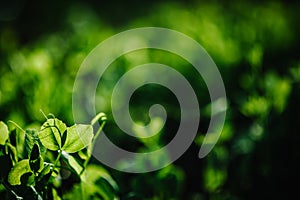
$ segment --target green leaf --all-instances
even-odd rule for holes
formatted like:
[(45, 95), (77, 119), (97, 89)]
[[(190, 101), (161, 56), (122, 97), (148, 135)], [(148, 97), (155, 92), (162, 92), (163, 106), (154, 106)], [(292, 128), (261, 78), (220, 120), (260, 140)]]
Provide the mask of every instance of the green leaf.
[(25, 132), (22, 130), (16, 129), (16, 147), (15, 145), (18, 155), (18, 157), (23, 158), (28, 158), (28, 153), (26, 154), (25, 155), (26, 151), (25, 139), (26, 137), (26, 132)]
[(30, 157), (30, 153), (32, 152), (32, 149), (35, 144), (38, 144), (39, 146), (39, 150), (41, 154), (45, 153), (46, 149), (42, 144), (39, 138), (38, 131), (34, 129), (27, 129), (25, 132), (25, 142), (24, 147), (25, 145), (26, 156)]
[(31, 152), (29, 162), (31, 170), (36, 173), (37, 172), (43, 167), (43, 158), (40, 156), (40, 152), (38, 144), (34, 144), (34, 145)]
[(5, 144), (7, 139), (8, 139), (9, 135), (8, 127), (7, 126), (4, 122), (0, 121), (0, 144), (3, 145)]
[(21, 179), (22, 175), (26, 173), (31, 172), (31, 170), (29, 164), (29, 159), (24, 159), (16, 164), (10, 171), (8, 175), (8, 182), (12, 185), (21, 185)]
[(61, 200), (61, 199), (57, 192), (53, 187), (52, 190), (53, 200)]
[(89, 149), (90, 145), (88, 148), (84, 149), (82, 149), (82, 150), (78, 152), (78, 155), (81, 159), (86, 160), (90, 158), (91, 156), (91, 155), (88, 149)]
[(66, 126), (61, 120), (55, 119), (48, 119), (42, 126), (38, 136), (39, 136), (40, 140), (45, 147), (53, 151), (58, 150), (61, 148), (61, 138), (62, 134), (66, 131), (67, 127)]
[(7, 152), (9, 155), (12, 161), (15, 163), (18, 161), (17, 153), (16, 148), (9, 143), (8, 143), (5, 145), (9, 148), (7, 150), (9, 151)]
[(38, 174), (43, 176), (49, 173), (51, 169), (51, 168), (50, 164), (45, 164), (44, 169), (43, 167), (42, 171)]
[(32, 129), (27, 129), (25, 132), (25, 140), (24, 144), (26, 153), (26, 157), (27, 155), (29, 158), (29, 153), (30, 155), (31, 150), (36, 142), (38, 138), (38, 134), (36, 130)]
[(107, 181), (112, 188), (116, 191), (118, 190), (118, 186), (114, 179), (111, 176), (108, 171), (103, 168), (103, 167), (97, 165), (91, 164), (92, 165), (88, 165), (85, 171), (81, 176), (81, 180), (85, 182), (92, 183), (97, 183), (95, 182), (99, 179), (103, 179)]
[(65, 163), (73, 169), (74, 169), (74, 172), (76, 172), (78, 176), (79, 175), (83, 169), (83, 164), (84, 163), (80, 162), (80, 157), (76, 158), (72, 155), (65, 153), (64, 154), (63, 152), (62, 157)]
[(114, 180), (107, 171), (103, 168), (97, 165), (89, 165), (81, 176), (81, 180), (85, 183), (83, 185), (82, 183), (83, 189), (83, 194), (86, 199), (91, 198), (91, 196), (99, 195), (104, 199), (115, 199), (115, 192), (118, 191), (118, 186)]
[(77, 126), (77, 124), (67, 128), (67, 136), (65, 144), (62, 149), (63, 150), (68, 153), (73, 153), (77, 152), (81, 150), (87, 146), (92, 142), (93, 136), (93, 127), (90, 125), (78, 124)]

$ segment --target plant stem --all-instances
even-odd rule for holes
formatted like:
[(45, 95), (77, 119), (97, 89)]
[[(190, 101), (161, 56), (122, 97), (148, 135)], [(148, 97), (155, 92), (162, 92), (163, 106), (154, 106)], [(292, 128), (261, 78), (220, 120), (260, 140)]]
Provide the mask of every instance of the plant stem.
[(80, 181), (80, 193), (81, 199), (84, 199), (84, 192), (83, 187), (83, 183), (84, 182)]
[(83, 168), (81, 172), (80, 173), (81, 176), (82, 174), (86, 168), (88, 163), (89, 163), (90, 159), (92, 155), (92, 152), (94, 148), (96, 141), (97, 138), (100, 134), (104, 127), (106, 123), (106, 121), (103, 121), (101, 125), (97, 131), (93, 139), (92, 144), (88, 147), (88, 151), (89, 150), (91, 151), (87, 153), (90, 153), (90, 155), (85, 161), (83, 165)]
[(56, 167), (59, 160), (62, 154), (62, 150), (60, 148), (59, 153), (54, 163), (53, 169), (53, 171), (55, 167)]
[(36, 190), (33, 186), (30, 186), (30, 187), (34, 193), (38, 198), (38, 200), (43, 200), (41, 196)]
[(54, 167), (66, 170), (72, 173), (73, 173), (73, 174), (78, 176), (77, 172), (74, 170), (68, 165), (68, 167), (63, 166), (59, 165), (57, 165), (55, 166), (54, 164), (45, 162), (43, 162), (48, 164), (54, 168)]
[(99, 128), (97, 132), (98, 133), (96, 133), (91, 145), (92, 145), (91, 148), (93, 151), (95, 143), (97, 138), (100, 134), (104, 127), (106, 123), (106, 121), (103, 121), (103, 122)]

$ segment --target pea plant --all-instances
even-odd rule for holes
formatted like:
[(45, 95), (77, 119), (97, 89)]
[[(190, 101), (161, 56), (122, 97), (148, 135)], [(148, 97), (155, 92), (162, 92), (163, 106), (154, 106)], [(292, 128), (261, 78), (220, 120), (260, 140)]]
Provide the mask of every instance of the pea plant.
[[(101, 132), (107, 120), (105, 113), (100, 113), (88, 124), (76, 124), (67, 128), (65, 123), (52, 115), (45, 116), (46, 120), (39, 129), (29, 129), (23, 130), (19, 125), (12, 121), (5, 123), (0, 120), (0, 181), (2, 189), (5, 194), (2, 198), (13, 199), (87, 199), (93, 198), (110, 199), (117, 199), (116, 194), (118, 188), (116, 183), (107, 171), (98, 164), (91, 163), (92, 153), (96, 139)], [(99, 129), (94, 133), (93, 126), (98, 120), (100, 124)]]

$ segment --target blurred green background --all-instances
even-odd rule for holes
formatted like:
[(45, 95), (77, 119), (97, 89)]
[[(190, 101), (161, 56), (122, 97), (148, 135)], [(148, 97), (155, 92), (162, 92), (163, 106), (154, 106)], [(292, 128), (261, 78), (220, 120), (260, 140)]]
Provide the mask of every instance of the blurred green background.
[[(202, 160), (197, 157), (209, 120), (209, 97), (203, 81), (188, 63), (176, 55), (156, 50), (141, 50), (121, 57), (113, 63), (104, 76), (96, 94), (97, 111), (107, 113), (109, 121), (104, 130), (115, 143), (127, 150), (138, 151), (152, 150), (165, 145), (174, 137), (180, 121), (179, 105), (173, 94), (165, 88), (155, 85), (143, 86), (133, 95), (130, 111), (134, 119), (142, 123), (148, 123), (148, 110), (152, 104), (157, 103), (164, 105), (168, 113), (168, 118), (165, 126), (158, 136), (148, 140), (139, 140), (130, 138), (118, 128), (113, 119), (110, 107), (110, 98), (113, 87), (119, 77), (131, 68), (142, 63), (154, 62), (163, 63), (173, 67), (186, 77), (197, 92), (201, 111), (201, 121), (196, 139), (184, 155), (173, 164), (159, 171), (143, 174), (128, 174), (107, 168), (115, 179), (119, 187), (117, 194), (121, 199), (282, 199), (288, 199), (298, 190), (297, 181), (300, 177), (300, 137), (297, 125), (300, 123), (300, 55), (300, 25), (300, 5), (297, 1), (286, 3), (282, 1), (212, 1), (208, 2), (195, 0), (175, 1), (128, 1), (115, 0), (108, 2), (92, 0), (88, 1), (60, 1), (56, 0), (48, 1), (15, 0), (0, 3), (0, 120), (4, 121), (13, 120), (23, 127), (44, 122), (40, 109), (47, 113), (52, 113), (69, 124), (73, 124), (72, 107), (72, 90), (77, 71), (85, 57), (98, 43), (115, 34), (128, 29), (147, 26), (157, 26), (173, 29), (184, 33), (199, 42), (207, 51), (218, 66), (223, 78), (228, 98), (228, 107), (225, 125), (219, 141), (211, 153)], [(153, 165), (160, 159), (169, 158), (153, 158)], [(62, 190), (69, 191), (69, 187), (63, 186)], [(155, 121), (160, 124), (160, 118)]]

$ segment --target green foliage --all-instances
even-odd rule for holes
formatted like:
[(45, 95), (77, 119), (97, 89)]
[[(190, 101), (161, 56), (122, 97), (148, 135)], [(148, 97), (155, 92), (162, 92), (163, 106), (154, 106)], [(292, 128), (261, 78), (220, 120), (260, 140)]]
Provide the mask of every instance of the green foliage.
[(66, 131), (67, 127), (66, 126), (61, 120), (55, 119), (49, 119), (42, 125), (41, 130), (39, 133), (39, 138), (43, 145), (47, 148), (54, 151), (57, 150), (61, 149), (61, 140), (62, 134)]
[[(98, 198), (109, 199), (117, 198), (115, 195), (118, 190), (118, 186), (109, 173), (99, 166), (87, 165), (92, 155), (90, 154), (86, 155), (84, 159), (79, 159), (77, 155), (85, 149), (93, 145), (97, 137), (93, 132), (93, 126), (88, 124), (78, 124), (68, 127), (59, 119), (53, 117), (46, 120), (39, 130), (29, 129), (23, 130), (21, 129), (17, 131), (14, 126), (20, 127), (12, 121), (13, 126), (9, 129), (5, 123), (0, 122), (0, 126), (1, 130), (0, 135), (1, 140), (0, 149), (0, 159), (4, 165), (0, 165), (1, 176), (0, 183), (8, 190), (7, 198), (24, 199), (57, 199), (70, 197), (74, 197), (74, 191), (81, 199), (85, 199), (96, 194)], [(72, 186), (70, 190), (62, 194), (56, 190), (62, 185), (62, 178), (66, 172), (78, 178)], [(19, 135), (23, 137), (23, 152), (29, 152), (24, 154), (18, 154), (17, 152), (20, 148), (16, 148)], [(103, 124), (98, 131), (100, 133), (106, 120), (105, 114), (101, 113), (92, 122), (98, 121)], [(25, 133), (25, 135), (15, 134), (20, 131)], [(97, 183), (102, 180), (101, 184)]]
[(79, 151), (91, 144), (93, 137), (93, 128), (91, 125), (87, 125), (80, 124), (67, 128), (66, 140), (64, 144), (63, 145), (62, 149), (68, 153), (74, 153)]
[[(24, 159), (15, 164), (13, 168), (11, 170), (8, 175), (8, 183), (12, 185), (21, 185), (21, 177), (26, 174), (32, 172), (32, 171), (29, 164), (29, 159)], [(27, 183), (24, 184), (27, 185)]]
[[(299, 157), (298, 111), (300, 74), (299, 43), (299, 6), (296, 2), (286, 5), (281, 1), (267, 1), (262, 4), (248, 1), (236, 1), (230, 4), (221, 2), (189, 1), (185, 4), (171, 1), (160, 3), (134, 5), (131, 12), (129, 6), (106, 11), (106, 6), (102, 5), (106, 12), (98, 11), (98, 7), (84, 2), (77, 4), (69, 3), (67, 9), (55, 10), (58, 14), (54, 16), (50, 10), (57, 2), (53, 1), (49, 9), (50, 17), (60, 16), (53, 28), (48, 15), (35, 23), (29, 19), (36, 18), (36, 12), (30, 17), (29, 6), (25, 6), (23, 15), (11, 23), (7, 22), (1, 26), (0, 37), (0, 110), (1, 120), (13, 119), (23, 127), (27, 127), (25, 131), (16, 130), (0, 121), (0, 191), (12, 191), (16, 194), (25, 197), (28, 192), (32, 197), (43, 192), (43, 197), (53, 199), (60, 197), (67, 199), (78, 199), (81, 195), (88, 199), (96, 198), (112, 199), (115, 185), (106, 178), (99, 181), (97, 177), (102, 169), (96, 162), (89, 169), (92, 147), (89, 130), (84, 137), (84, 142), (77, 142), (78, 133), (89, 126), (82, 127), (75, 131), (73, 126), (67, 127), (72, 121), (72, 88), (77, 70), (86, 56), (98, 43), (122, 30), (146, 26), (159, 26), (173, 29), (184, 33), (196, 40), (206, 49), (218, 66), (225, 84), (228, 98), (228, 106), (226, 122), (219, 140), (212, 152), (204, 160), (199, 160), (197, 156), (198, 147), (202, 145), (211, 107), (205, 85), (198, 74), (186, 61), (171, 53), (152, 50), (142, 50), (129, 53), (114, 61), (101, 78), (101, 85), (95, 94), (96, 110), (102, 110), (110, 116), (110, 100), (114, 84), (123, 74), (134, 66), (141, 64), (153, 62), (166, 64), (173, 67), (185, 76), (194, 88), (197, 94), (202, 115), (195, 147), (184, 156), (183, 160), (157, 172), (139, 175), (130, 175), (119, 172), (112, 172), (117, 178), (122, 199), (259, 199), (262, 192), (267, 199), (280, 198), (277, 194), (283, 191), (282, 183), (289, 184), (291, 177), (296, 177), (299, 167), (298, 163)], [(174, 96), (168, 96), (166, 90), (143, 88), (133, 95), (130, 107), (131, 116), (146, 125), (149, 119), (148, 110), (153, 103), (162, 103), (168, 112), (168, 119), (162, 130), (158, 129), (162, 126), (160, 118), (155, 119), (151, 130), (132, 127), (132, 131), (137, 136), (146, 136), (154, 132), (160, 132), (155, 136), (148, 138), (133, 139), (120, 131), (111, 117), (107, 120), (108, 137), (117, 145), (133, 152), (148, 152), (161, 148), (169, 142), (180, 120), (180, 114)], [(14, 182), (22, 183), (12, 187), (8, 182), (8, 173), (24, 159), (29, 159), (29, 170)], [(166, 154), (151, 158), (151, 163), (140, 160), (133, 160), (142, 168), (150, 164), (156, 166), (161, 160), (170, 159)], [(51, 117), (40, 127), (44, 120), (43, 116), (37, 111), (41, 108), (47, 112), (52, 111), (62, 118), (64, 122)], [(48, 29), (41, 34), (28, 35), (27, 25), (38, 28), (44, 25)], [(105, 117), (100, 113), (92, 120), (91, 125)], [(74, 133), (70, 139), (67, 134), (70, 129)], [(139, 18), (128, 18), (136, 13)], [(152, 74), (142, 74), (139, 79)], [(211, 141), (216, 135), (210, 133)], [(61, 24), (61, 28), (57, 30), (57, 24)], [(125, 166), (132, 163), (119, 163)], [(65, 179), (68, 184), (61, 184)], [(60, 153), (59, 161), (55, 161)], [(64, 190), (63, 196), (59, 188)], [(53, 170), (54, 163), (58, 164)], [(291, 189), (285, 193), (290, 194)], [(67, 186), (71, 182), (72, 187)]]

